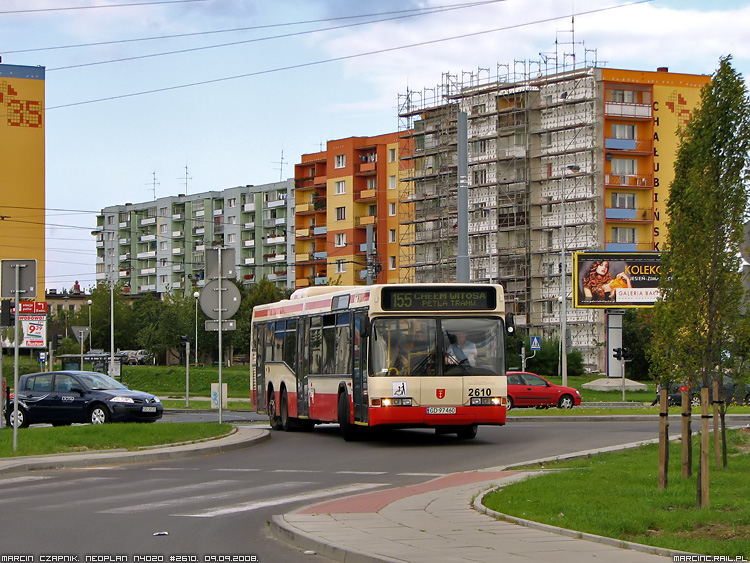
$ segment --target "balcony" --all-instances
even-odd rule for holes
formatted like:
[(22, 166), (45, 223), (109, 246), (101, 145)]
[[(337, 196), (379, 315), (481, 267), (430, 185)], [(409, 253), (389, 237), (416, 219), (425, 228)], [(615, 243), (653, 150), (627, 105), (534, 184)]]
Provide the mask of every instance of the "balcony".
[(102, 240), (97, 240), (95, 244), (96, 248), (104, 248), (104, 241)]
[(130, 271), (128, 270), (120, 270), (118, 274), (118, 276), (120, 279), (127, 278), (130, 276)]
[(299, 238), (300, 237), (306, 237), (310, 235), (310, 229), (308, 228), (300, 228), (302, 229), (297, 229), (295, 232), (295, 237)]
[(360, 226), (375, 225), (377, 217), (373, 215), (368, 215), (364, 216), (360, 216), (355, 219), (355, 225)]
[(183, 238), (185, 232), (177, 230), (179, 231), (172, 231), (172, 238)]
[(243, 212), (251, 212), (255, 211), (255, 203), (245, 203), (247, 204), (243, 204), (242, 209)]
[(123, 253), (118, 256), (118, 259), (121, 263), (130, 259), (130, 253)]
[(154, 267), (151, 267), (147, 268), (143, 268), (139, 270), (139, 275), (145, 276), (150, 275), (155, 275), (156, 273), (156, 268)]
[(267, 238), (265, 242), (265, 244), (271, 245), (272, 244), (282, 244), (286, 243), (286, 237), (284, 236), (274, 236), (273, 234)]
[(173, 213), (172, 216), (172, 220), (180, 222), (180, 221), (184, 221), (185, 219), (184, 213)]
[(271, 263), (280, 262), (285, 262), (286, 260), (286, 254), (271, 254), (267, 255), (264, 255), (264, 258), (266, 258), (267, 262)]
[(213, 210), (213, 216), (219, 216), (223, 215), (224, 210), (222, 208), (218, 208)]
[(205, 227), (194, 227), (192, 230), (193, 235), (203, 235), (205, 232)]
[(184, 248), (180, 247), (173, 247), (172, 250), (172, 254), (175, 255), (184, 255)]
[(286, 205), (286, 199), (279, 199), (275, 200), (266, 202), (266, 207), (269, 208), (275, 208), (282, 207)]
[(243, 247), (246, 248), (253, 248), (255, 245), (255, 240), (253, 239), (248, 239), (243, 241)]
[(638, 118), (648, 119), (652, 117), (652, 106), (648, 104), (624, 103), (616, 102), (605, 102), (605, 116), (617, 117)]
[(149, 217), (142, 219), (139, 224), (141, 226), (146, 226), (155, 225), (156, 223), (156, 217)]
[(255, 227), (255, 222), (247, 222), (243, 224), (243, 230), (253, 230)]
[(318, 277), (314, 278), (314, 285), (318, 286), (321, 285), (327, 285), (329, 279), (325, 276), (321, 276), (323, 277)]
[(136, 254), (137, 259), (142, 259), (155, 258), (156, 256), (156, 252), (157, 251), (154, 250), (150, 251), (140, 252)]
[(622, 187), (632, 187), (649, 188), (653, 186), (653, 176), (649, 175), (627, 174), (628, 175), (618, 174), (605, 174), (605, 183), (607, 186)]
[(201, 243), (201, 244), (196, 245), (194, 249), (194, 252), (204, 252), (206, 247), (205, 248), (205, 244)]
[(652, 150), (652, 140), (625, 139), (607, 138), (605, 140), (605, 149), (614, 150), (622, 150), (640, 152), (646, 152), (650, 153)]
[(320, 251), (316, 252), (313, 252), (311, 257), (315, 260), (321, 260), (326, 259), (328, 255), (326, 251)]
[(609, 207), (605, 209), (605, 217), (609, 220), (635, 222), (651, 222), (654, 218), (653, 210), (650, 208), (639, 208), (635, 209), (631, 208), (613, 208)]
[(625, 252), (648, 251), (654, 250), (653, 243), (649, 242), (622, 243), (610, 241), (605, 241), (605, 251)]
[(183, 272), (184, 270), (184, 265), (182, 264), (176, 264), (172, 265), (172, 271), (175, 272)]
[(131, 224), (130, 221), (124, 221), (119, 223), (119, 229), (129, 229)]
[(314, 211), (313, 207), (311, 204), (303, 203), (295, 206), (295, 213), (299, 214), (303, 214), (308, 213)]
[(376, 199), (377, 193), (377, 189), (366, 189), (360, 191), (359, 194), (355, 195), (355, 201), (359, 201), (372, 200)]
[(253, 257), (246, 257), (243, 262), (244, 265), (254, 265), (255, 263), (255, 258)]
[(308, 253), (297, 253), (299, 254), (295, 254), (295, 262), (299, 263), (302, 262), (306, 262), (310, 260), (310, 254)]
[(139, 237), (139, 241), (142, 242), (153, 242), (157, 239), (155, 234), (147, 234)]
[(319, 227), (314, 227), (313, 232), (313, 236), (325, 235), (327, 232), (327, 226), (317, 226)]

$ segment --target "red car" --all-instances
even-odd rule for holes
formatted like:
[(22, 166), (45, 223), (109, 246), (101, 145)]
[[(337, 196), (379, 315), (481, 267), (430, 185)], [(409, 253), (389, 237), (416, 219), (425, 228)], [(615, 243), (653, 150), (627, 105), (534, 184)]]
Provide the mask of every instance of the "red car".
[(561, 408), (570, 408), (581, 403), (581, 395), (577, 389), (553, 384), (541, 376), (528, 372), (508, 371), (507, 376), (508, 408), (521, 407), (531, 407), (554, 406)]

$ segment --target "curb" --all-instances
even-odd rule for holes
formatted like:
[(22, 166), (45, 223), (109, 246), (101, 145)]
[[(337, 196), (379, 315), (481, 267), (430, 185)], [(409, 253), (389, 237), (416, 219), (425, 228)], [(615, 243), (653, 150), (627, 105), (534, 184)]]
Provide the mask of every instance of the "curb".
[(270, 439), (270, 431), (265, 429), (235, 428), (230, 434), (212, 439), (170, 445), (152, 446), (132, 451), (122, 449), (112, 450), (104, 450), (82, 453), (68, 453), (39, 456), (27, 456), (0, 460), (0, 474), (15, 472), (101, 465), (182, 459), (199, 456), (228, 452), (258, 444)]

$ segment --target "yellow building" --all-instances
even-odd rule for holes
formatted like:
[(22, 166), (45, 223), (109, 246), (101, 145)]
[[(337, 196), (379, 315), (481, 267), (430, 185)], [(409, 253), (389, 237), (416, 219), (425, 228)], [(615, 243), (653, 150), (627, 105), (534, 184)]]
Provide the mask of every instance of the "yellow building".
[(0, 64), (0, 169), (0, 259), (37, 260), (37, 299), (44, 300), (45, 288), (45, 176), (45, 69), (41, 67), (31, 67)]

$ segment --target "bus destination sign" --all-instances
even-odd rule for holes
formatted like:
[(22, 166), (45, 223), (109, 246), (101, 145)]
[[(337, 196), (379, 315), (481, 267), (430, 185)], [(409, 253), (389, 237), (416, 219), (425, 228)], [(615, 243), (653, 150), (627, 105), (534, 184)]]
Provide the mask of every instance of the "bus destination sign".
[(494, 287), (478, 287), (469, 285), (452, 287), (450, 289), (443, 287), (433, 287), (417, 288), (408, 286), (400, 287), (394, 286), (382, 288), (382, 308), (386, 311), (419, 311), (452, 310), (467, 311), (474, 310), (493, 310), (496, 306), (496, 296)]

